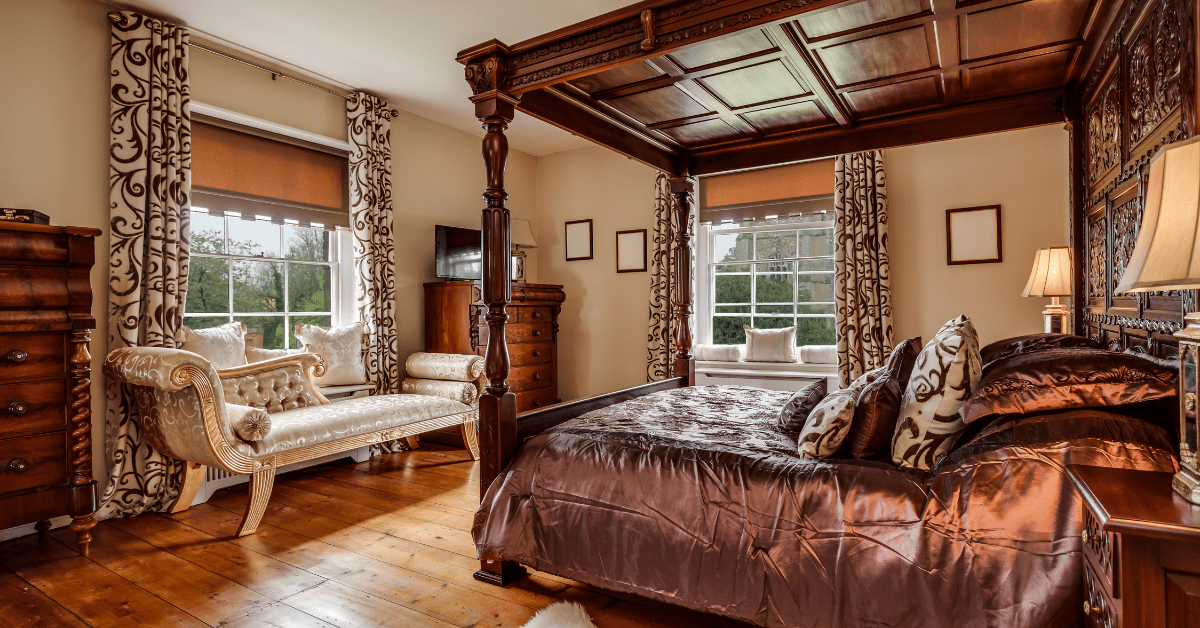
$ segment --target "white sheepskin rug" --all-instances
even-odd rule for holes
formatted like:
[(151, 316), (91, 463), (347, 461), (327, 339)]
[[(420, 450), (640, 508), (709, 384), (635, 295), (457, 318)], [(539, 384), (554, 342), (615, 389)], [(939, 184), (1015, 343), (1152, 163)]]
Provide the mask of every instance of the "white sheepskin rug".
[(573, 602), (558, 602), (542, 609), (522, 628), (596, 628), (584, 608), (580, 604)]

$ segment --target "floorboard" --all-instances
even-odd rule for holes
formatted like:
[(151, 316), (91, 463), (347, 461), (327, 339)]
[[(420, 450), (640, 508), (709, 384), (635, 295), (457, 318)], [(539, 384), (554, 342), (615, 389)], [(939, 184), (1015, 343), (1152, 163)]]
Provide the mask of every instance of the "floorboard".
[(0, 626), (222, 626), (230, 628), (341, 628), (378, 626), (458, 628), (479, 627), (516, 628), (528, 621), (537, 610), (560, 600), (583, 603), (599, 628), (686, 628), (698, 626), (745, 627), (738, 623), (626, 595), (609, 593), (557, 576), (536, 572), (503, 589), (473, 579), (478, 564), (469, 532), (477, 501), (478, 466), (464, 450), (425, 443), (417, 451), (381, 456), (364, 463), (337, 462), (279, 476), (262, 524), (253, 536), (233, 537), (246, 505), (246, 486), (219, 491), (209, 501), (178, 514), (145, 514), (128, 519), (104, 521), (95, 530), (90, 558), (75, 551), (74, 535), (60, 529), (41, 542), (35, 535), (0, 544)]

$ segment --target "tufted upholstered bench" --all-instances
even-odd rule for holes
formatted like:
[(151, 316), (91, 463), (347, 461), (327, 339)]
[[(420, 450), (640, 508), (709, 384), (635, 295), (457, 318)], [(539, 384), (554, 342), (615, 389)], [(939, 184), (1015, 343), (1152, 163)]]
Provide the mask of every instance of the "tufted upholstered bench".
[(241, 536), (254, 533), (270, 498), (276, 468), (369, 445), (413, 436), (431, 430), (459, 425), (473, 457), (479, 458), (476, 431), (478, 399), (483, 383), (483, 359), (478, 356), (418, 353), (408, 358), (402, 394), (377, 395), (330, 403), (313, 385), (313, 378), (325, 368), (319, 356), (304, 352), (218, 371), (201, 355), (178, 349), (135, 347), (114, 350), (107, 355), (103, 368), (108, 378), (127, 384), (136, 401), (143, 430), (156, 450), (186, 462), (183, 484), (170, 512), (186, 510), (203, 480), (205, 465), (250, 476), (250, 500), (237, 534)]

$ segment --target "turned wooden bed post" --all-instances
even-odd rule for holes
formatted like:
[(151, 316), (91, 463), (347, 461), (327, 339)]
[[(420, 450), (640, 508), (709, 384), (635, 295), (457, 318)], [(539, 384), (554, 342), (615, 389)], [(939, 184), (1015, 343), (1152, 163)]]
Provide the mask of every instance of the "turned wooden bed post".
[[(516, 400), (506, 381), (510, 373), (510, 359), (505, 336), (505, 325), (509, 317), (505, 308), (511, 300), (510, 216), (505, 204), (508, 195), (504, 188), (504, 174), (509, 145), (504, 132), (514, 116), (517, 99), (499, 90), (504, 74), (506, 48), (496, 42), (466, 66), (466, 77), (472, 88), (476, 115), (487, 131), (481, 145), (487, 174), (487, 187), (483, 195), (486, 205), (481, 217), (482, 257), (482, 298), (488, 309), (485, 318), (489, 331), (484, 373), (489, 383), (479, 401), (480, 499), (516, 452), (517, 444)], [(504, 585), (524, 575), (526, 570), (517, 563), (481, 555), (481, 569), (474, 574), (474, 578), (494, 584)]]
[(688, 386), (695, 385), (695, 363), (692, 352), (691, 318), (693, 313), (692, 293), (691, 242), (690, 220), (693, 185), (691, 179), (685, 176), (668, 178), (668, 182), (673, 201), (675, 229), (674, 274), (672, 279), (673, 283), (674, 318), (676, 346), (672, 373), (673, 377), (686, 377)]

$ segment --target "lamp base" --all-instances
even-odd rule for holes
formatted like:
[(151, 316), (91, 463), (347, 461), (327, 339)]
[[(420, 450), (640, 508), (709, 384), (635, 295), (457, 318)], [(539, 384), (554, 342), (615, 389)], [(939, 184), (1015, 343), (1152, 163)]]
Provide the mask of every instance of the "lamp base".
[(1044, 333), (1069, 333), (1069, 312), (1065, 306), (1060, 302), (1059, 297), (1052, 297), (1052, 303), (1042, 312), (1044, 317)]
[(1185, 327), (1173, 335), (1179, 340), (1180, 361), (1179, 390), (1180, 432), (1180, 469), (1173, 479), (1172, 485), (1176, 493), (1193, 504), (1200, 504), (1200, 467), (1198, 467), (1196, 451), (1200, 444), (1197, 440), (1198, 429), (1197, 422), (1197, 367), (1196, 358), (1200, 348), (1200, 312), (1190, 312), (1184, 318)]
[(1180, 469), (1173, 478), (1172, 482), (1172, 486), (1176, 493), (1183, 497), (1187, 501), (1194, 504), (1200, 504), (1200, 474), (1182, 465)]

